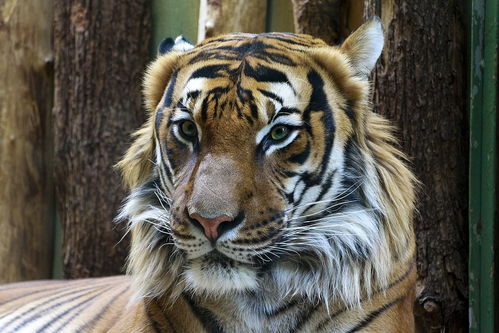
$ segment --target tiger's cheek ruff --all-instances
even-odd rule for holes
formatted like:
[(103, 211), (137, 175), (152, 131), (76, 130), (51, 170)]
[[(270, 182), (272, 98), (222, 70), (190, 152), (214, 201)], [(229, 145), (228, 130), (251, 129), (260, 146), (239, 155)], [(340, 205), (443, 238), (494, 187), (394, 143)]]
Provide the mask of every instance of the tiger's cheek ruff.
[[(287, 197), (291, 199), (289, 207), (290, 222), (285, 232), (287, 237), (280, 245), (290, 257), (298, 253), (302, 262), (298, 263), (286, 259), (278, 260), (269, 271), (271, 277), (261, 284), (268, 283), (278, 290), (282, 296), (293, 294), (306, 295), (312, 302), (319, 301), (328, 302), (334, 299), (352, 306), (359, 305), (364, 293), (370, 294), (372, 289), (386, 287), (392, 269), (388, 243), (385, 235), (382, 204), (378, 201), (380, 184), (371, 155), (361, 150), (352, 131), (342, 123), (337, 112), (334, 123), (342, 127), (342, 132), (338, 132), (329, 149), (327, 143), (319, 144), (328, 153), (324, 154), (322, 160), (314, 159), (317, 149), (313, 149), (295, 170), (295, 176), (285, 180)], [(316, 98), (325, 98), (324, 90), (332, 89), (328, 82), (314, 86)], [(316, 129), (313, 137), (321, 139), (320, 130)], [(309, 76), (309, 80), (320, 81), (315, 74)], [(344, 109), (339, 105), (334, 105), (334, 109)], [(331, 100), (327, 100), (328, 105), (332, 105)], [(311, 120), (316, 116), (312, 113)]]

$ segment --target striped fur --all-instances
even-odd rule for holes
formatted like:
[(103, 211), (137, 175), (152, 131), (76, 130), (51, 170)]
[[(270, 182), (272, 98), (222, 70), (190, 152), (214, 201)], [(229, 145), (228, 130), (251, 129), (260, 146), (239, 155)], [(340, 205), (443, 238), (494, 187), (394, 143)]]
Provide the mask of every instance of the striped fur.
[[(368, 22), (348, 38), (341, 47), (332, 47), (311, 36), (279, 33), (254, 35), (236, 34), (214, 37), (192, 48), (183, 38), (162, 42), (161, 53), (146, 72), (144, 92), (149, 119), (135, 135), (133, 144), (118, 165), (131, 192), (118, 218), (128, 220), (132, 241), (128, 264), (131, 279), (121, 277), (83, 282), (22, 284), (5, 287), (5, 305), (0, 305), (0, 325), (10, 329), (48, 325), (52, 328), (65, 327), (70, 331), (81, 330), (84, 324), (91, 331), (198, 332), (410, 332), (414, 330), (412, 308), (415, 295), (415, 245), (412, 224), (415, 178), (406, 166), (387, 121), (371, 111), (369, 75), (383, 48), (383, 31), (378, 19)], [(218, 241), (209, 241), (195, 215), (209, 217), (224, 216), (233, 221), (220, 224)], [(26, 295), (21, 309), (15, 309), (16, 295)], [(284, 135), (275, 139), (276, 128), (284, 128)], [(188, 135), (183, 125), (192, 126)], [(64, 293), (68, 287), (75, 293)]]

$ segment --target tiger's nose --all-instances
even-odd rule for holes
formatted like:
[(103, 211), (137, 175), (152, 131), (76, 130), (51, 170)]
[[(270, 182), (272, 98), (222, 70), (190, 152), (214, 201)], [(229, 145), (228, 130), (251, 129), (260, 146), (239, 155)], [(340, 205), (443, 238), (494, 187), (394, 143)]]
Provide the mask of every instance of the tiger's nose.
[(193, 219), (194, 224), (199, 223), (208, 239), (212, 241), (217, 240), (220, 235), (231, 228), (222, 228), (222, 223), (227, 222), (228, 225), (233, 219), (226, 215), (222, 215), (214, 218), (207, 218), (203, 217), (196, 213), (190, 215), (191, 219)]

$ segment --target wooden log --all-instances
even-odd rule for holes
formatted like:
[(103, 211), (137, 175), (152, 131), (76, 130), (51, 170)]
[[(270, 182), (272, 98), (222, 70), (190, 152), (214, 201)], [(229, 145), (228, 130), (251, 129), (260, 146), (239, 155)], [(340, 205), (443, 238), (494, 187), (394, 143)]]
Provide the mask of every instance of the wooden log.
[(415, 308), (417, 326), (420, 332), (467, 332), (467, 269), (468, 249), (467, 238), (468, 126), (466, 105), (466, 4), (462, 1), (454, 1), (365, 0), (365, 18), (375, 15), (381, 16), (386, 31), (384, 52), (374, 72), (374, 102), (375, 110), (393, 120), (400, 130), (399, 134), (404, 151), (410, 156), (417, 176), (423, 184), (419, 197), (418, 212), (415, 222), (418, 252), (418, 288), (419, 294)]
[(265, 32), (266, 24), (266, 18), (267, 0), (201, 0), (198, 30), (198, 41), (199, 41), (222, 34), (232, 32), (237, 32), (258, 33)]
[(129, 134), (142, 123), (145, 117), (140, 96), (142, 75), (148, 58), (150, 30), (149, 5), (148, 0), (131, 0), (127, 1), (111, 0), (54, 0), (55, 101), (54, 113), (55, 151), (55, 168), (57, 212), (63, 227), (63, 264), (66, 277), (75, 278), (116, 274), (122, 272), (127, 251), (127, 240), (119, 242), (123, 235), (123, 226), (115, 227), (112, 222), (126, 194), (121, 185), (120, 177), (113, 167), (130, 143)]
[(331, 45), (337, 44), (343, 40), (348, 33), (343, 28), (346, 10), (347, 0), (293, 0), (295, 31), (299, 33), (309, 34), (322, 39), (326, 42)]
[(9, 1), (0, 1), (0, 187), (0, 283), (43, 278), (49, 278), (51, 273), (52, 255), (52, 222), (50, 214), (51, 200), (51, 183), (48, 176), (48, 144), (51, 138), (49, 134), (50, 127), (49, 123), (53, 99), (52, 94), (53, 66), (51, 41), (52, 19), (52, 8), (51, 1), (43, 0), (29, 0)]

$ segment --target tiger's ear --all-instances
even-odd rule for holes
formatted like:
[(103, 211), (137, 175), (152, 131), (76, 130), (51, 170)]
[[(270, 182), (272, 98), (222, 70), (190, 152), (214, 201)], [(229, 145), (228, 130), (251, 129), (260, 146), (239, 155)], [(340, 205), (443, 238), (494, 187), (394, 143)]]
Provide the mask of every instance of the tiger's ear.
[(188, 51), (193, 48), (194, 48), (194, 45), (190, 42), (182, 35), (179, 35), (174, 41), (171, 37), (166, 38), (162, 41), (158, 47), (158, 55), (163, 55), (169, 52), (174, 51), (179, 51), (183, 52)]
[(383, 27), (381, 21), (378, 17), (374, 17), (365, 23), (349, 36), (341, 46), (342, 51), (346, 53), (348, 56), (352, 65), (358, 73), (368, 76), (373, 69), (382, 51), (384, 43), (384, 36)]
[(170, 81), (180, 56), (185, 52), (193, 48), (193, 45), (188, 42), (183, 36), (179, 36), (174, 41), (170, 38), (163, 40), (160, 44), (157, 57), (148, 67), (145, 74), (143, 84), (143, 90), (145, 106), (148, 111), (148, 120), (143, 126), (132, 135), (134, 141), (124, 156), (115, 166), (121, 171), (124, 182), (127, 186), (132, 189), (144, 183), (151, 175), (153, 171), (153, 167), (155, 143), (155, 127), (156, 109), (161, 100), (167, 86)]

